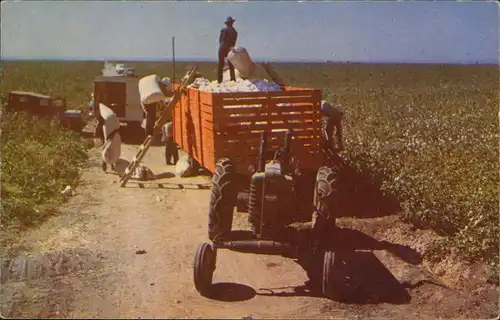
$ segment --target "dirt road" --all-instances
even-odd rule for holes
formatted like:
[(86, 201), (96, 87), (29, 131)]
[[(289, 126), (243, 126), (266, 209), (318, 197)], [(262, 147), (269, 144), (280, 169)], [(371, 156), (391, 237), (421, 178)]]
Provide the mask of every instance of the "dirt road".
[[(336, 302), (315, 296), (302, 286), (307, 279), (304, 270), (292, 260), (274, 256), (252, 255), (220, 250), (215, 277), (217, 296), (213, 299), (203, 298), (194, 288), (192, 276), (194, 255), (198, 246), (207, 239), (207, 208), (210, 191), (176, 187), (175, 183), (208, 183), (208, 177), (180, 178), (173, 176), (174, 167), (164, 165), (162, 147), (152, 147), (142, 163), (162, 176), (161, 182), (170, 183), (161, 188), (152, 183), (141, 189), (133, 180), (124, 188), (118, 187), (118, 175), (103, 173), (100, 168), (98, 148), (91, 150), (91, 160), (74, 195), (63, 208), (63, 214), (53, 218), (37, 229), (30, 232), (8, 251), (27, 254), (4, 260), (2, 264), (1, 313), (8, 317), (122, 318), (353, 318), (361, 317), (422, 318), (446, 317), (485, 318), (497, 315), (498, 292), (495, 286), (487, 282), (487, 272), (478, 268), (442, 264), (432, 267), (421, 263), (420, 254), (432, 236), (428, 231), (414, 230), (393, 216), (356, 220), (342, 219), (341, 239), (355, 249), (346, 259), (345, 273), (352, 280), (347, 302)], [(123, 145), (122, 158), (131, 159), (137, 150), (137, 146)], [(236, 214), (234, 226), (245, 227), (245, 214)]]

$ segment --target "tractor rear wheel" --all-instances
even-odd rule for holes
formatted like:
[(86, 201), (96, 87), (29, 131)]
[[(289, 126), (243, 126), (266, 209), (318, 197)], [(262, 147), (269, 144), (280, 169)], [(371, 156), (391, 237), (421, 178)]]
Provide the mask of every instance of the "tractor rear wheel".
[(211, 292), (211, 287), (213, 279), (213, 274), (215, 270), (216, 266), (216, 252), (211, 245), (207, 243), (203, 243), (198, 249), (195, 256), (194, 267), (194, 282), (196, 290), (203, 296), (208, 297)]
[(340, 209), (339, 205), (340, 201), (339, 186), (339, 173), (336, 167), (329, 167), (323, 166), (318, 171), (314, 190), (313, 203), (315, 210), (313, 214), (312, 222), (313, 230), (320, 231), (326, 228), (335, 227), (336, 215), (338, 215)]
[(233, 210), (236, 204), (237, 194), (234, 168), (231, 161), (227, 158), (224, 158), (217, 161), (212, 179), (212, 184), (209, 211), (209, 223), (208, 227), (209, 239), (215, 242), (227, 239), (231, 231), (233, 218)]
[[(338, 185), (339, 179), (338, 169), (324, 166), (319, 169), (317, 173), (313, 196), (313, 205), (314, 211), (312, 217), (312, 236), (311, 241), (312, 253), (309, 257), (309, 266), (307, 269), (308, 276), (312, 283), (317, 284), (323, 292), (325, 277), (330, 280), (330, 277), (325, 274), (329, 274), (327, 261), (334, 261), (334, 253), (328, 249), (332, 233), (328, 231), (334, 230), (336, 217), (339, 211), (339, 189)], [(330, 287), (330, 285), (325, 286)]]

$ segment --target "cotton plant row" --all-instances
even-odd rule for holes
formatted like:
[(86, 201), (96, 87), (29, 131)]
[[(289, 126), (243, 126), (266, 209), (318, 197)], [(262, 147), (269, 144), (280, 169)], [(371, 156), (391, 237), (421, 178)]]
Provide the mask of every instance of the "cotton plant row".
[(345, 109), (347, 122), (345, 127), (346, 151), (344, 155), (347, 161), (361, 171), (371, 173), (376, 181), (380, 181), (382, 190), (397, 197), (407, 217), (413, 221), (438, 230), (449, 236), (435, 247), (436, 256), (454, 246), (469, 259), (491, 259), (498, 256), (498, 197), (497, 192), (498, 134), (495, 105), (470, 100), (463, 103), (459, 93), (447, 100), (442, 97), (430, 101), (431, 93), (426, 93), (430, 100), (408, 106), (396, 104), (410, 100), (411, 95), (387, 104), (353, 104)]
[(0, 211), (2, 218), (2, 223), (5, 227), (13, 225), (30, 225), (52, 213), (63, 199), (61, 191), (67, 185), (73, 185), (77, 182), (80, 175), (80, 171), (86, 164), (88, 157), (87, 151), (94, 145), (76, 134), (62, 130), (57, 126), (51, 126), (49, 121), (44, 119), (34, 120), (30, 119), (22, 114), (4, 114), (1, 124), (2, 136), (1, 135), (0, 151), (2, 155), (2, 204)]

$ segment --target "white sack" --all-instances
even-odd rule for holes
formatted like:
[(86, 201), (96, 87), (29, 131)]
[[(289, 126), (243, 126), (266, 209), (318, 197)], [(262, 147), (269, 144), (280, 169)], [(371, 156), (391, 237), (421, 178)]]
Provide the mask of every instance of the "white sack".
[[(102, 148), (102, 161), (108, 164), (115, 164), (120, 157), (121, 153), (121, 137), (119, 132), (114, 135), (112, 139), (106, 140)], [(104, 120), (103, 131), (105, 139), (106, 139), (112, 131), (120, 129), (120, 123), (118, 118), (114, 112), (109, 108), (103, 104), (99, 104), (100, 113)]]
[(149, 104), (165, 100), (165, 97), (160, 87), (160, 78), (156, 75), (150, 75), (140, 79), (138, 83), (138, 87), (141, 101), (141, 104)]
[(242, 47), (235, 47), (230, 51), (228, 55), (228, 59), (233, 65), (236, 70), (238, 70), (242, 78), (248, 78), (254, 74), (256, 67), (254, 63), (251, 59), (246, 49)]
[(104, 120), (104, 124), (103, 128), (104, 132), (104, 136), (106, 137), (113, 131), (120, 128), (120, 122), (114, 111), (105, 105), (101, 103), (99, 105), (100, 114), (101, 116)]
[(177, 161), (176, 166), (176, 175), (182, 177), (188, 177), (193, 175), (194, 171), (191, 165), (190, 164), (189, 157), (182, 157)]

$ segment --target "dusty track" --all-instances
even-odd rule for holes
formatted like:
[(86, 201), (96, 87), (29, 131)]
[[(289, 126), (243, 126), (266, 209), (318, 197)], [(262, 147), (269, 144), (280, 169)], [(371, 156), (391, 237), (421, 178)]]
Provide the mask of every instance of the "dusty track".
[[(455, 318), (488, 318), (497, 314), (498, 292), (494, 286), (487, 283), (484, 271), (476, 269), (441, 265), (441, 270), (423, 265), (419, 256), (431, 236), (429, 232), (414, 230), (393, 216), (356, 220), (344, 218), (341, 223), (344, 227), (339, 234), (340, 240), (353, 249), (346, 257), (345, 273), (351, 278), (351, 288), (345, 290), (347, 302), (330, 301), (316, 296), (303, 288), (306, 277), (304, 270), (292, 260), (274, 256), (249, 255), (221, 250), (215, 276), (217, 295), (213, 300), (202, 297), (195, 290), (192, 279), (194, 254), (199, 244), (206, 240), (208, 190), (178, 189), (174, 183), (207, 183), (207, 177), (182, 179), (173, 176), (174, 167), (165, 167), (162, 148), (152, 147), (143, 163), (165, 178), (160, 181), (173, 183), (162, 189), (151, 183), (141, 189), (132, 181), (124, 188), (118, 188), (118, 175), (104, 173), (100, 170), (98, 148), (91, 150), (91, 160), (74, 195), (63, 209), (63, 214), (53, 218), (39, 228), (28, 233), (9, 251), (29, 254), (31, 259), (13, 258), (5, 261), (2, 270), (2, 315), (10, 317), (124, 318), (240, 318), (250, 316), (256, 318), (351, 318), (359, 317), (424, 318), (446, 317)], [(138, 146), (123, 145), (123, 159), (131, 159)], [(237, 213), (233, 228), (246, 226), (246, 215)], [(146, 250), (145, 254), (137, 254), (136, 250)], [(453, 273), (454, 268), (460, 270), (460, 275)]]

